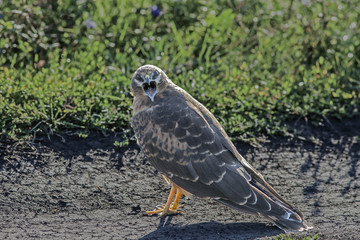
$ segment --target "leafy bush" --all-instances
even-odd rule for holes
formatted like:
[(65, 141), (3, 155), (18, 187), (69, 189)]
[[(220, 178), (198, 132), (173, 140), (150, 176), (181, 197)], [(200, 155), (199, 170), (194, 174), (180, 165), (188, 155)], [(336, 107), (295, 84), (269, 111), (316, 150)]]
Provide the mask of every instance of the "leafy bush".
[(274, 1), (197, 1), (193, 0), (167, 1), (143, 1), (139, 2), (119, 0), (99, 1), (83, 0), (45, 1), (4, 1), (0, 8), (0, 124), (2, 136), (15, 139), (34, 136), (37, 132), (48, 134), (63, 131), (80, 132), (84, 137), (88, 131), (129, 131), (132, 99), (129, 89), (131, 75), (139, 65), (154, 64), (165, 70), (171, 79), (207, 106), (216, 116), (234, 139), (252, 139), (261, 133), (273, 134), (284, 131), (284, 122), (305, 118), (318, 125), (328, 117), (350, 117), (358, 114), (360, 93), (360, 48), (359, 19), (360, 1)]

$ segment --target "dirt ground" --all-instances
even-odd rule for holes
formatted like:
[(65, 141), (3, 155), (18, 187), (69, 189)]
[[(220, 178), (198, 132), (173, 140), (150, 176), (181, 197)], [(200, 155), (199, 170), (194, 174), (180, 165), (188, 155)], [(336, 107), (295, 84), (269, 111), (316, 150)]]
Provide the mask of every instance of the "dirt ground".
[[(283, 232), (269, 223), (255, 217), (243, 214), (212, 201), (193, 198), (180, 200), (184, 205), (183, 214), (163, 219), (143, 215), (145, 211), (166, 200), (169, 189), (146, 160), (134, 142), (123, 148), (115, 148), (113, 143), (121, 139), (116, 136), (93, 135), (85, 139), (67, 136), (52, 136), (50, 141), (44, 138), (34, 143), (33, 148), (6, 142), (0, 143), (0, 239), (207, 239), (271, 239)], [(300, 238), (317, 234), (320, 239), (359, 239), (360, 215), (360, 118), (340, 121), (331, 120), (331, 124), (323, 127), (312, 127), (304, 123), (292, 126), (302, 136), (313, 139), (309, 141), (284, 137), (271, 137), (262, 143), (262, 147), (255, 147), (242, 143), (236, 144), (239, 151), (254, 167), (258, 169), (280, 194), (302, 210), (307, 220), (316, 226), (312, 231), (292, 235)]]

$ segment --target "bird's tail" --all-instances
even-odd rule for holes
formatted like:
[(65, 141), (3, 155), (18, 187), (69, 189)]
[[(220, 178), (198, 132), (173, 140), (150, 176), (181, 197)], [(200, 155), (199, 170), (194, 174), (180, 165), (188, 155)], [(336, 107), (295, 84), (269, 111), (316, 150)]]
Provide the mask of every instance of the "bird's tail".
[(272, 222), (278, 227), (286, 232), (297, 232), (312, 229), (313, 227), (305, 221), (303, 214), (295, 208), (291, 209), (286, 206), (280, 202), (276, 201), (269, 201), (271, 210), (259, 211), (258, 207), (257, 209), (253, 208), (248, 204), (242, 205), (237, 204), (228, 200), (220, 199), (215, 200), (219, 202), (237, 210), (247, 213), (254, 214), (264, 217)]

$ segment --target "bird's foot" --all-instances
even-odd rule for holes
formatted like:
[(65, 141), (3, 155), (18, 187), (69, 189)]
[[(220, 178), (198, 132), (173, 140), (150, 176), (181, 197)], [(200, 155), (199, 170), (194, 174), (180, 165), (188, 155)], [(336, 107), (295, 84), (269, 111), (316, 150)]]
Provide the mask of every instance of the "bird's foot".
[(146, 211), (146, 215), (150, 216), (154, 215), (158, 215), (159, 217), (163, 217), (171, 215), (176, 215), (182, 213), (182, 211), (178, 209), (183, 207), (179, 207), (171, 205), (168, 209), (166, 209), (164, 204), (163, 204), (161, 205), (156, 206), (154, 210), (150, 211)]

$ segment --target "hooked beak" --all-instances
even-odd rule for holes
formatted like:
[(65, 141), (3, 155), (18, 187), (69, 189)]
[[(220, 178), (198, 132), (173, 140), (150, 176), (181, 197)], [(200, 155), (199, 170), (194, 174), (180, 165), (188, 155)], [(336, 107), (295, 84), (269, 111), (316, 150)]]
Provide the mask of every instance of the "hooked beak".
[(146, 75), (145, 78), (145, 83), (143, 85), (144, 90), (147, 96), (149, 97), (152, 102), (154, 102), (154, 98), (156, 94), (157, 90), (156, 82), (154, 81), (150, 81), (150, 79), (149, 75)]
[(146, 75), (145, 78), (146, 83), (150, 85), (150, 79), (149, 75)]

